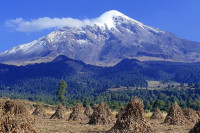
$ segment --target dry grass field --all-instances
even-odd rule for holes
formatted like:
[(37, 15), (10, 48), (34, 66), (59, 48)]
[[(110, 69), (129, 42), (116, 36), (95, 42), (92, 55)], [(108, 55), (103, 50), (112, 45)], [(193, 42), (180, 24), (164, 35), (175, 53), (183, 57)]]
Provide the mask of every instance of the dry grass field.
[[(55, 107), (53, 106), (49, 106), (48, 108), (46, 104), (45, 106), (46, 114), (47, 114), (45, 117), (41, 116), (34, 116), (34, 119), (35, 123), (33, 124), (33, 128), (39, 133), (105, 133), (114, 125), (92, 125), (86, 124), (89, 122), (87, 121), (68, 121), (68, 118), (71, 112), (70, 111), (66, 112), (66, 118), (64, 119), (50, 119), (51, 115), (55, 112)], [(194, 123), (190, 125), (179, 126), (173, 125), (168, 125), (163, 123), (164, 119), (158, 120), (154, 120), (150, 119), (150, 118), (152, 114), (150, 111), (149, 113), (145, 113), (145, 120), (149, 122), (147, 123), (150, 123), (153, 129), (156, 133), (188, 133), (190, 129), (194, 126)], [(23, 101), (19, 100), (19, 101), (24, 103), (25, 105), (29, 107), (29, 111), (30, 115), (34, 110), (36, 108), (32, 105), (36, 105), (36, 103), (31, 102), (27, 101)], [(112, 112), (116, 117), (117, 112), (118, 111), (114, 111)], [(161, 114), (165, 117), (167, 114), (165, 113)]]
[[(78, 121), (76, 122), (64, 120), (53, 119), (49, 119), (50, 117), (50, 116), (55, 112), (51, 110), (47, 110), (48, 114), (48, 116), (46, 117), (35, 117), (35, 128), (36, 128), (38, 132), (43, 133), (104, 133), (110, 129), (113, 125), (108, 125), (104, 126), (100, 125), (91, 125), (87, 124), (87, 121)], [(151, 113), (146, 113), (145, 115), (146, 121), (148, 121), (156, 132), (157, 133), (188, 133), (190, 129), (195, 125), (193, 124), (184, 126), (180, 126), (168, 125), (161, 123), (165, 120), (151, 120), (150, 117), (153, 114)], [(164, 113), (163, 112), (163, 116), (165, 116), (168, 114)], [(68, 117), (70, 113), (71, 112), (67, 112)], [(112, 113), (116, 115), (116, 111)]]

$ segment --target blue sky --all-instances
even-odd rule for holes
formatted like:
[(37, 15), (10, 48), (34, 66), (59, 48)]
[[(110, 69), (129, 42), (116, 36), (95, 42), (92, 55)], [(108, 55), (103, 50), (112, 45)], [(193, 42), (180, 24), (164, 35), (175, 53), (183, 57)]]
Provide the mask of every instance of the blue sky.
[[(55, 27), (52, 28), (44, 27), (49, 24), (45, 25), (46, 21), (50, 20), (54, 20), (54, 23), (57, 19), (66, 18), (71, 18), (83, 20), (84, 19), (92, 19), (98, 17), (105, 12), (111, 10), (117, 10), (128, 16), (145, 24), (165, 31), (171, 32), (180, 37), (186, 39), (200, 42), (200, 0), (1, 0), (0, 3), (0, 52), (4, 51), (13, 47), (14, 46), (30, 42), (43, 36), (47, 34), (56, 29)], [(41, 26), (42, 28), (36, 29), (33, 25)], [(32, 22), (30, 26), (28, 22)]]

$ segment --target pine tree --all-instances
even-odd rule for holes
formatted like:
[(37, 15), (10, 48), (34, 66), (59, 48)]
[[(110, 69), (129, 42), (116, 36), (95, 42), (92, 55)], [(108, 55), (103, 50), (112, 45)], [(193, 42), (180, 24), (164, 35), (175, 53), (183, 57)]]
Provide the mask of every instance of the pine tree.
[(58, 98), (59, 101), (64, 105), (65, 105), (66, 99), (65, 94), (67, 93), (66, 89), (67, 87), (67, 83), (66, 82), (62, 80), (62, 81), (59, 82), (59, 86), (57, 91), (56, 94)]

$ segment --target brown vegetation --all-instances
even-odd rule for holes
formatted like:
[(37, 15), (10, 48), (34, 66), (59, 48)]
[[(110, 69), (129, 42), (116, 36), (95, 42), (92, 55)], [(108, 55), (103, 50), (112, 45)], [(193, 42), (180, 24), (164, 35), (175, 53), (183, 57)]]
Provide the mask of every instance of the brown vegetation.
[(198, 121), (192, 129), (191, 129), (189, 133), (200, 133), (200, 120), (199, 123)]
[[(4, 106), (7, 100), (8, 99), (0, 99), (0, 105), (2, 112), (0, 114), (0, 133), (6, 132), (9, 133), (35, 133), (36, 131), (39, 133), (63, 133), (67, 132), (80, 133), (82, 132), (87, 133), (91, 132), (91, 133), (95, 132), (104, 133), (112, 130), (109, 130), (114, 126), (114, 122), (113, 124), (98, 125), (92, 125), (86, 124), (89, 122), (87, 121), (66, 121), (66, 119), (49, 119), (49, 117), (53, 115), (55, 112), (56, 107), (52, 105), (47, 105), (43, 106), (46, 111), (46, 117), (41, 116), (37, 116), (33, 117), (31, 114), (33, 111), (33, 107), (30, 111), (29, 107), (30, 108), (37, 104), (36, 103), (24, 100), (10, 100), (15, 102), (19, 105), (16, 106), (12, 103), (7, 102), (6, 108), (5, 110)], [(154, 131), (157, 133), (187, 133), (192, 129), (190, 133), (196, 133), (194, 132), (200, 133), (199, 130), (199, 126), (198, 122), (194, 128), (195, 123), (193, 123), (189, 125), (170, 125), (161, 123), (161, 121), (157, 119), (149, 119), (152, 113), (150, 112), (149, 112), (142, 116), (146, 117), (145, 118), (145, 123), (150, 123), (152, 129), (150, 132)], [(126, 119), (122, 119), (124, 115), (127, 110), (128, 105), (121, 109), (119, 113), (117, 118), (123, 120), (127, 120), (123, 122), (128, 128), (133, 129), (134, 123), (130, 124), (127, 124), (129, 119), (133, 119), (132, 116)], [(139, 124), (135, 126), (137, 126), (138, 132), (141, 130), (140, 126), (143, 125), (137, 122), (141, 120), (138, 120), (134, 122)], [(67, 117), (63, 117), (65, 118), (68, 117), (71, 111), (67, 111), (63, 114)], [(117, 132), (123, 133), (123, 131), (121, 130), (114, 130)], [(113, 114), (118, 113), (115, 111), (111, 113)], [(98, 106), (95, 106), (95, 108), (99, 108), (99, 104)], [(163, 116), (166, 116), (166, 113), (163, 113)], [(10, 114), (10, 117), (8, 117), (8, 114)], [(146, 130), (142, 131), (140, 132), (146, 132), (144, 131)], [(15, 106), (15, 109), (12, 107)], [(4, 112), (7, 110), (7, 113)], [(131, 131), (127, 131), (129, 132), (131, 133)], [(44, 105), (43, 103), (40, 104)], [(51, 109), (54, 108), (54, 110)], [(136, 108), (138, 107), (137, 105)], [(64, 107), (63, 108), (66, 110)], [(135, 113), (138, 114), (140, 113)]]
[(2, 107), (2, 111), (0, 121), (0, 132), (18, 133), (28, 132), (31, 133), (36, 133), (32, 126), (34, 124), (34, 120), (33, 116), (30, 115), (27, 109), (24, 104), (20, 103), (19, 101), (9, 100), (10, 101), (6, 101), (4, 105)]
[(152, 115), (150, 119), (163, 119), (164, 118), (159, 108), (156, 108)]
[(117, 119), (121, 117), (125, 112), (125, 108), (127, 107), (123, 106), (119, 111), (117, 115), (116, 116)]
[(55, 112), (50, 118), (51, 119), (65, 119), (66, 117), (66, 109), (63, 105), (59, 104)]
[(78, 121), (89, 120), (85, 113), (84, 114), (85, 109), (82, 104), (77, 104), (73, 109), (72, 113), (70, 115), (69, 119), (67, 120), (72, 121)]
[(196, 112), (200, 119), (200, 111), (196, 111)]
[(114, 116), (111, 111), (107, 104), (106, 104), (102, 102), (98, 107), (94, 107), (93, 112), (93, 114), (91, 116), (88, 124), (95, 125), (105, 125), (112, 124), (116, 121), (115, 120)]
[(37, 105), (35, 109), (32, 114), (33, 115), (41, 116), (45, 117), (46, 116), (46, 112), (44, 108), (40, 105)]
[(189, 120), (186, 119), (182, 110), (178, 104), (177, 103), (176, 101), (171, 107), (170, 110), (169, 110), (167, 115), (164, 121), (164, 123), (172, 125), (186, 125), (191, 124)]
[(85, 114), (88, 118), (93, 114), (93, 110), (90, 106), (86, 106), (86, 108), (84, 112)]
[(118, 118), (116, 124), (107, 132), (110, 133), (150, 133), (154, 132), (151, 126), (145, 121), (144, 116), (144, 111), (142, 102), (138, 99), (134, 99), (126, 106), (125, 110), (122, 109), (123, 112), (120, 113), (120, 115), (118, 115)]
[(185, 118), (189, 120), (189, 121), (193, 123), (197, 123), (199, 121), (199, 117), (195, 110), (189, 108), (185, 108), (183, 112), (184, 112)]

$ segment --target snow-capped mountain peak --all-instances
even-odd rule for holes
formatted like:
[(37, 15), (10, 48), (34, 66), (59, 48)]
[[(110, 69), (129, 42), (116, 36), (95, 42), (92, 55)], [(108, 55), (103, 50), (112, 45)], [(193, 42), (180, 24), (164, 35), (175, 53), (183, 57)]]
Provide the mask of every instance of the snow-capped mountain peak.
[(107, 65), (105, 66), (113, 65), (117, 63), (123, 59), (132, 58), (143, 60), (157, 60), (190, 61), (196, 61), (200, 60), (200, 44), (195, 42), (187, 41), (179, 38), (174, 35), (146, 25), (127, 16), (120, 12), (115, 10), (110, 11), (106, 12), (99, 17), (94, 19), (79, 20), (78, 26), (75, 24), (68, 26), (62, 28), (58, 30), (52, 32), (46, 36), (32, 42), (14, 47), (10, 50), (0, 53), (0, 63), (7, 63), (32, 62), (37, 62), (45, 61), (54, 58), (59, 55), (64, 55), (70, 58), (82, 61), (89, 64), (100, 65)]
[(127, 16), (120, 12), (116, 10), (110, 10), (112, 11), (108, 11), (104, 13), (99, 17), (93, 20), (93, 24), (95, 24), (101, 27), (104, 27), (106, 25), (108, 28), (109, 29), (115, 28), (116, 30), (116, 26), (117, 24), (126, 23), (132, 23), (137, 25), (143, 28), (143, 29), (147, 29), (152, 30), (158, 33), (159, 32), (164, 32), (160, 30), (156, 28), (155, 28), (145, 25), (142, 23)]
[(99, 17), (95, 19), (94, 20), (94, 24), (95, 24), (99, 26), (104, 26), (106, 25), (109, 29), (117, 27), (116, 26), (116, 24), (114, 19), (118, 17), (124, 18), (125, 19), (130, 20), (130, 18), (120, 12), (115, 10), (111, 10), (111, 11), (106, 12)]

